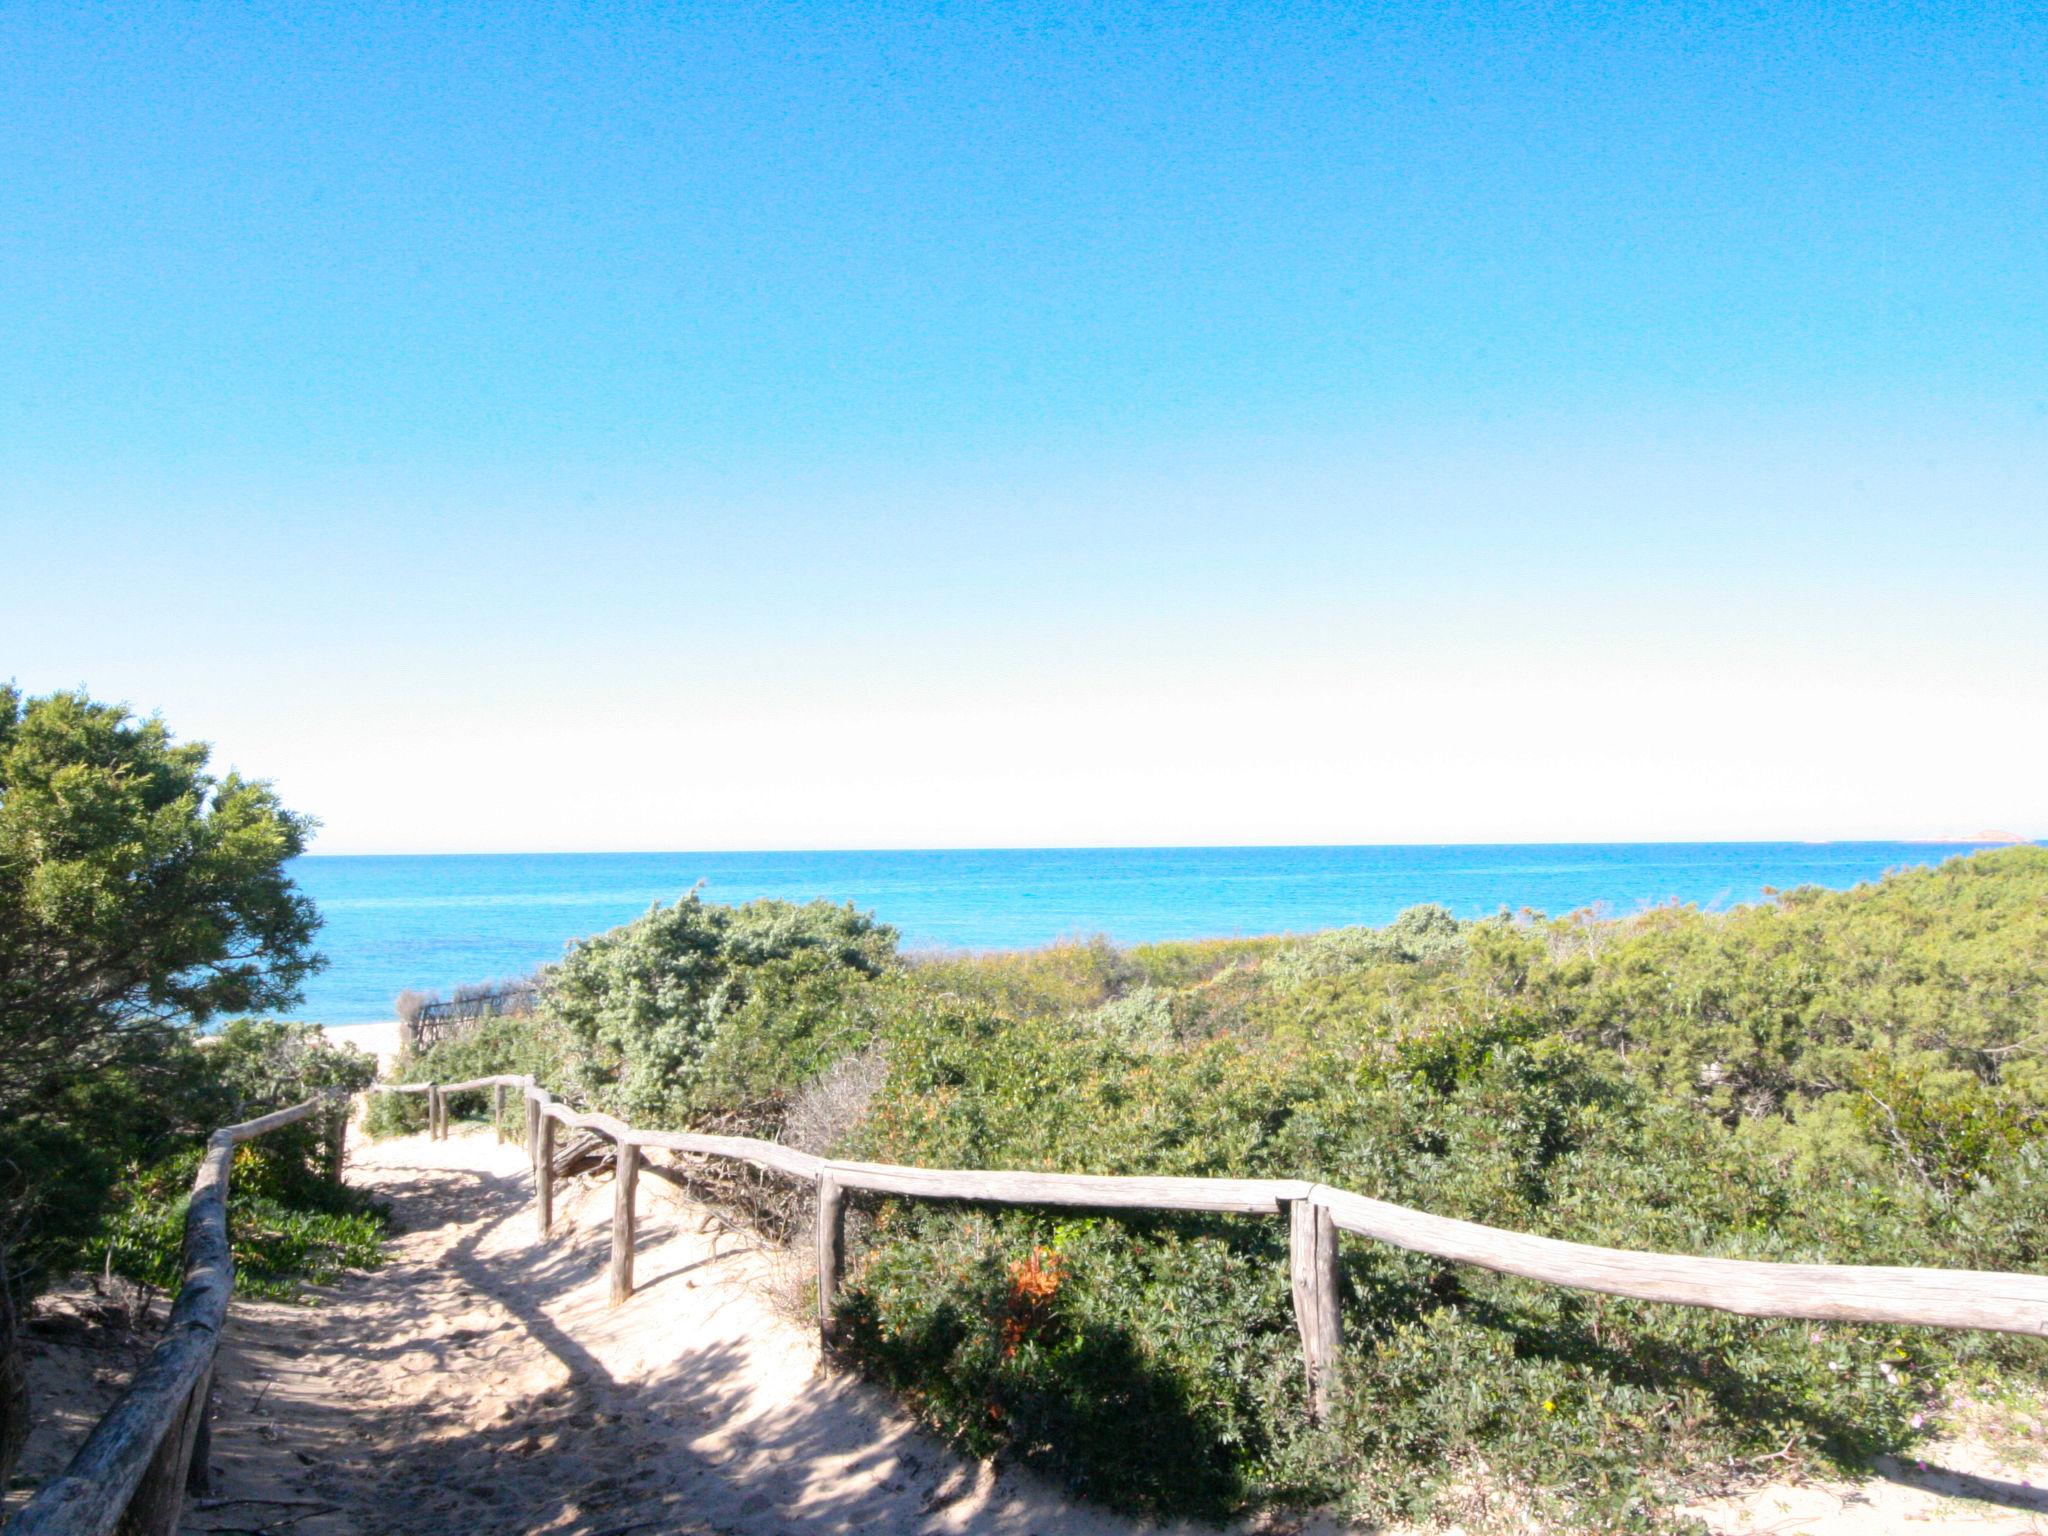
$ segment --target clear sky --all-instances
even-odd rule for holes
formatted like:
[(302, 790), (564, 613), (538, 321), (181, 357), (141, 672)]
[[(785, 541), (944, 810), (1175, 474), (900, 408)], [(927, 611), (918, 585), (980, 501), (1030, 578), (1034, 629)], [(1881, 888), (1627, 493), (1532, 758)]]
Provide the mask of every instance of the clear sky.
[(34, 692), (74, 684), (164, 715), (326, 822), (321, 851), (1908, 836), (2048, 828), (2048, 16), (2040, 6), (72, 7), (0, 8), (0, 673)]

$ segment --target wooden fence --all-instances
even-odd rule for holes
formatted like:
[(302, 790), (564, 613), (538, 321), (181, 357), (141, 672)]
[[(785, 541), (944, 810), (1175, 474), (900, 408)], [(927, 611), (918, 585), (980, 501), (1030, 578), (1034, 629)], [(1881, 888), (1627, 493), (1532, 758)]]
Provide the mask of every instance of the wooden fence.
[(636, 1129), (604, 1113), (577, 1113), (523, 1076), (494, 1076), (460, 1083), (385, 1086), (374, 1091), (426, 1093), (432, 1134), (446, 1137), (448, 1093), (492, 1089), (497, 1133), (504, 1138), (508, 1089), (522, 1091), (540, 1234), (552, 1231), (555, 1126), (595, 1131), (617, 1147), (610, 1276), (614, 1304), (632, 1294), (636, 1180), (642, 1148), (746, 1161), (816, 1188), (817, 1273), (821, 1337), (829, 1346), (844, 1255), (844, 1198), (851, 1190), (915, 1199), (996, 1204), (1285, 1216), (1289, 1222), (1291, 1290), (1313, 1414), (1326, 1412), (1342, 1347), (1337, 1233), (1351, 1232), (1424, 1254), (1563, 1286), (1649, 1301), (1701, 1307), (1760, 1317), (1974, 1329), (2048, 1336), (2048, 1276), (2018, 1273), (1753, 1261), (1613, 1249), (1519, 1233), (1429, 1214), (1304, 1180), (1079, 1175), (1013, 1171), (945, 1170), (831, 1160), (751, 1138)]
[(162, 1339), (123, 1395), (103, 1417), (61, 1475), (47, 1483), (5, 1528), (10, 1536), (167, 1536), (176, 1530), (186, 1487), (205, 1492), (210, 1441), (207, 1414), (214, 1362), (233, 1287), (234, 1266), (227, 1225), (227, 1197), (234, 1150), (246, 1141), (328, 1111), (334, 1116), (331, 1176), (339, 1181), (348, 1102), (324, 1094), (296, 1106), (214, 1132), (196, 1174), (185, 1224), (182, 1281)]
[(520, 1015), (531, 1011), (539, 995), (537, 985), (507, 987), (499, 991), (422, 1004), (413, 1018), (403, 1022), (410, 1049), (416, 1052), (454, 1037), (470, 1025), (487, 1018)]
[[(520, 1090), (540, 1236), (552, 1235), (556, 1127), (596, 1132), (616, 1147), (609, 1280), (614, 1305), (632, 1295), (637, 1177), (644, 1148), (743, 1161), (814, 1187), (817, 1205), (817, 1271), (821, 1337), (829, 1348), (844, 1257), (844, 1202), (848, 1191), (971, 1203), (1282, 1216), (1289, 1225), (1291, 1290), (1313, 1414), (1327, 1409), (1343, 1345), (1337, 1260), (1339, 1231), (1359, 1234), (1419, 1253), (1578, 1289), (1754, 1316), (1973, 1329), (2048, 1336), (2048, 1275), (1915, 1268), (1778, 1263), (1617, 1250), (1512, 1232), (1432, 1215), (1303, 1180), (1107, 1176), (1011, 1171), (949, 1170), (837, 1161), (752, 1138), (637, 1129), (603, 1113), (578, 1113), (526, 1077), (501, 1075), (448, 1084), (380, 1085), (372, 1091), (426, 1096), (430, 1136), (446, 1138), (448, 1094), (490, 1090), (498, 1138), (506, 1138), (509, 1090)], [(7, 1536), (155, 1536), (173, 1531), (189, 1467), (194, 1487), (204, 1484), (206, 1392), (233, 1276), (224, 1220), (228, 1165), (238, 1142), (315, 1114), (328, 1100), (320, 1099), (215, 1133), (195, 1184), (186, 1242), (186, 1276), (164, 1341), (71, 1463), (7, 1526)]]

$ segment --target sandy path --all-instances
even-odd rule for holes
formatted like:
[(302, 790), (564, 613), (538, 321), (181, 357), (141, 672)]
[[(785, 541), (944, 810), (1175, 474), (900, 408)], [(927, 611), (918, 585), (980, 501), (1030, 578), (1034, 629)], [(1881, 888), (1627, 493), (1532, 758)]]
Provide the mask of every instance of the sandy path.
[[(293, 1532), (295, 1536), (461, 1536), (524, 1531), (616, 1536), (645, 1532), (801, 1533), (850, 1531), (1121, 1536), (1143, 1527), (1069, 1502), (1029, 1474), (997, 1476), (932, 1442), (879, 1392), (843, 1377), (821, 1377), (813, 1333), (772, 1304), (778, 1261), (734, 1238), (698, 1233), (697, 1212), (657, 1180), (643, 1180), (638, 1294), (618, 1310), (605, 1301), (610, 1185), (577, 1180), (564, 1191), (551, 1244), (536, 1242), (523, 1152), (472, 1131), (438, 1144), (414, 1138), (352, 1148), (350, 1177), (391, 1199), (399, 1228), (389, 1264), (324, 1291), (316, 1308), (236, 1301), (220, 1360), (211, 1495), (188, 1505), (183, 1531)], [(1905, 1467), (1860, 1482), (1765, 1488), (1695, 1507), (1715, 1531), (1870, 1536), (1895, 1530), (2048, 1533), (2039, 1439), (2024, 1436), (2018, 1464), (1972, 1444), (1929, 1447), (1927, 1472)], [(1267, 1530), (1308, 1529), (1282, 1520)]]
[(621, 1309), (606, 1305), (609, 1183), (572, 1184), (559, 1204), (554, 1242), (536, 1243), (524, 1153), (473, 1131), (436, 1145), (414, 1137), (353, 1148), (349, 1176), (391, 1199), (399, 1233), (386, 1266), (327, 1289), (314, 1309), (238, 1301), (225, 1339), (217, 1388), (212, 1493), (188, 1508), (184, 1531), (291, 1531), (300, 1536), (452, 1536), (488, 1532), (850, 1532), (1130, 1532), (1132, 1524), (1069, 1503), (1033, 1478), (997, 1477), (944, 1451), (872, 1388), (819, 1374), (812, 1334), (771, 1304), (771, 1259), (732, 1237), (697, 1233), (694, 1212), (657, 1181), (643, 1180), (637, 1295)]

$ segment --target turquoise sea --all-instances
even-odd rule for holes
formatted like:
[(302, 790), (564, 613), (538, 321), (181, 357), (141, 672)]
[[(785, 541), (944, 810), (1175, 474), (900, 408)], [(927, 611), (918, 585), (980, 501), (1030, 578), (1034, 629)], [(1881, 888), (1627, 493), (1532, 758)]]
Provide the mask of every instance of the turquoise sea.
[(907, 947), (984, 949), (1032, 946), (1065, 936), (1102, 933), (1119, 942), (1312, 930), (1351, 924), (1380, 924), (1418, 902), (1439, 902), (1463, 918), (1525, 907), (1556, 914), (1594, 905), (1618, 915), (1672, 899), (1718, 908), (1757, 900), (1766, 889), (1811, 884), (1844, 889), (1898, 867), (1936, 863), (1978, 844), (1798, 843), (1382, 846), (496, 855), (307, 856), (292, 871), (326, 918), (319, 942), (331, 965), (309, 983), (299, 1017), (337, 1024), (387, 1019), (402, 988), (438, 989), (517, 975), (556, 958), (573, 939), (617, 925), (702, 883), (706, 899), (732, 903), (763, 896), (852, 902), (898, 928)]

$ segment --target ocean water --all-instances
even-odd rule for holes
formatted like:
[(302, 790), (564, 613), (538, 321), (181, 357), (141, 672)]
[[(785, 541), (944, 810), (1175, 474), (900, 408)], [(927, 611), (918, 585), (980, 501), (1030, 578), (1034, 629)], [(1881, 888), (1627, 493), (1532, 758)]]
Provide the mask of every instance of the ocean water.
[(295, 862), (293, 876), (325, 916), (318, 943), (331, 965), (309, 983), (298, 1017), (337, 1024), (389, 1019), (397, 992), (409, 987), (447, 992), (461, 984), (517, 975), (560, 956), (568, 942), (630, 920), (657, 902), (672, 902), (701, 881), (705, 899), (731, 903), (759, 897), (850, 901), (899, 929), (906, 947), (986, 949), (1031, 946), (1067, 936), (1102, 933), (1119, 942), (1289, 932), (1385, 922), (1416, 902), (1439, 902), (1463, 918), (1528, 907), (1554, 915), (1594, 905), (1619, 915), (1672, 899), (1720, 908), (1757, 900), (1766, 889), (1811, 884), (1843, 889), (1900, 867), (1931, 864), (1979, 845), (1912, 843), (1697, 843), (632, 854), (309, 856)]

